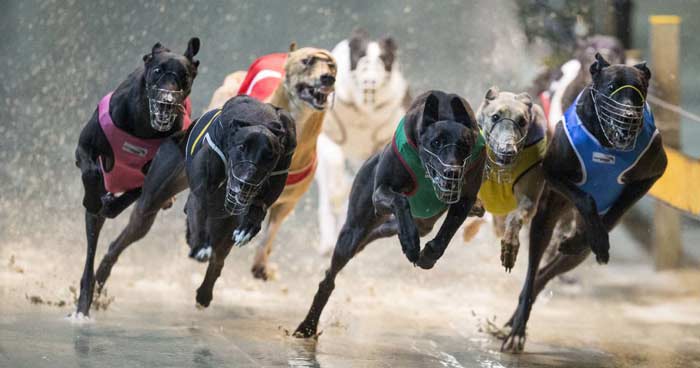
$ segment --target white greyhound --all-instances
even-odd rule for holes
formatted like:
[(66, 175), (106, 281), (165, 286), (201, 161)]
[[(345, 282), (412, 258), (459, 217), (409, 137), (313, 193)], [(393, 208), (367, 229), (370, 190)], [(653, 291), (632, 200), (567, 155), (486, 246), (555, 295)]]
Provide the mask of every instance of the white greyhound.
[[(365, 160), (386, 144), (391, 138), (410, 101), (408, 85), (401, 72), (397, 56), (397, 45), (391, 37), (385, 37), (376, 41), (370, 40), (368, 32), (362, 29), (354, 29), (350, 38), (337, 44), (332, 51), (338, 66), (335, 88), (334, 103), (325, 117), (323, 134), (319, 136), (317, 145), (318, 153), (318, 165), (315, 177), (319, 188), (319, 211), (320, 239), (319, 250), (324, 254), (333, 249), (339, 231), (344, 221), (346, 205), (351, 183), (351, 179)], [(346, 169), (346, 162), (349, 166), (351, 174)]]

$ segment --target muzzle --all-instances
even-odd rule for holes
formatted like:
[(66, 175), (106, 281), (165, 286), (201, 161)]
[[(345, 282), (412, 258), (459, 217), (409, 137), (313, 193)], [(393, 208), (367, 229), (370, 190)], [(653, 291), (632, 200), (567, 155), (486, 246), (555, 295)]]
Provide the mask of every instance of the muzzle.
[(183, 104), (185, 97), (183, 90), (175, 91), (158, 88), (154, 85), (147, 87), (147, 93), (150, 116), (150, 120), (152, 128), (160, 132), (169, 131), (173, 126), (179, 114), (183, 113), (185, 109)]
[(248, 161), (243, 161), (235, 164), (230, 170), (225, 200), (225, 208), (227, 212), (233, 215), (238, 215), (245, 214), (267, 178), (269, 177), (269, 173), (255, 182), (245, 179), (246, 173), (259, 171), (255, 163)]
[(356, 68), (352, 74), (354, 80), (357, 87), (362, 92), (362, 101), (365, 106), (374, 106), (377, 102), (377, 92), (389, 78), (390, 74), (386, 72), (382, 63), (376, 60), (373, 61), (365, 57), (359, 60)]
[(625, 88), (632, 88), (645, 100), (643, 95), (636, 87), (629, 85), (618, 88), (609, 97), (592, 88), (590, 89), (596, 114), (600, 123), (601, 130), (608, 141), (616, 150), (629, 151), (635, 148), (636, 139), (643, 126), (643, 118), (644, 102), (639, 106), (623, 104), (612, 98), (616, 93)]
[[(527, 134), (522, 129), (516, 122), (510, 119), (503, 118), (492, 125), (490, 131), (484, 133), (488, 149), (486, 150), (487, 158), (486, 174), (492, 179), (500, 183), (505, 182), (509, 182), (512, 178), (510, 174), (510, 169), (515, 163), (525, 143)], [(497, 126), (503, 126), (500, 124), (509, 124), (511, 129), (506, 130), (506, 133), (498, 134), (493, 134)]]
[[(471, 155), (464, 159), (462, 165), (452, 165), (444, 163), (437, 154), (425, 148), (421, 148), (421, 161), (426, 172), (426, 176), (431, 180), (435, 193), (440, 201), (447, 204), (452, 204), (460, 201), (464, 175)], [(445, 149), (446, 146), (441, 149)]]

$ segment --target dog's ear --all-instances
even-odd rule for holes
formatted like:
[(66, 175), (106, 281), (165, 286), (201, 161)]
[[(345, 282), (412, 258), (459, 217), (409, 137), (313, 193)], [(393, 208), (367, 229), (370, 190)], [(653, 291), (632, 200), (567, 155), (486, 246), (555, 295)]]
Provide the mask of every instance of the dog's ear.
[(365, 28), (359, 27), (354, 27), (351, 33), (350, 39), (351, 41), (355, 39), (358, 40), (368, 40), (369, 38), (369, 33)]
[(439, 100), (434, 94), (430, 93), (427, 97), (425, 102), (424, 107), (423, 113), (421, 121), (421, 127), (424, 128), (434, 123), (438, 120), (439, 116)]
[(596, 61), (591, 64), (590, 68), (590, 72), (593, 77), (594, 77), (606, 67), (610, 66), (609, 62), (606, 60), (604, 58), (600, 53), (596, 53), (595, 56)]
[(296, 42), (291, 42), (289, 46), (289, 52), (293, 52), (296, 51), (297, 47), (297, 46)]
[(498, 96), (500, 92), (498, 88), (499, 87), (493, 86), (489, 88), (490, 89), (486, 92), (485, 99), (485, 100), (490, 101), (491, 101), (495, 100)]
[(450, 102), (451, 107), (455, 121), (459, 122), (463, 124), (468, 127), (474, 127), (474, 125), (471, 116), (467, 110), (461, 98), (457, 97), (453, 97)]
[(143, 60), (146, 64), (150, 62), (153, 58), (156, 53), (164, 51), (168, 51), (167, 50), (160, 42), (157, 42), (152, 48), (151, 52), (150, 53), (143, 56)]
[(651, 77), (651, 72), (647, 65), (645, 60), (644, 62), (634, 65), (634, 67), (642, 72), (642, 74), (646, 80), (647, 81), (649, 81)]
[(288, 151), (293, 151), (296, 147), (296, 126), (293, 118), (290, 113), (283, 109), (272, 106), (274, 107), (279, 118), (279, 122), (276, 123), (273, 132), (279, 139)]
[(531, 96), (526, 92), (522, 92), (524, 93), (516, 94), (514, 97), (516, 100), (528, 106), (528, 108), (532, 108), (533, 102)]
[(393, 37), (389, 36), (386, 36), (381, 38), (378, 42), (383, 49), (393, 54), (397, 51), (398, 47), (396, 42)]
[(189, 40), (187, 48), (184, 54), (185, 57), (190, 60), (190, 61), (196, 68), (199, 64), (199, 60), (194, 60), (193, 57), (199, 52), (200, 46), (200, 39), (196, 37), (194, 37)]

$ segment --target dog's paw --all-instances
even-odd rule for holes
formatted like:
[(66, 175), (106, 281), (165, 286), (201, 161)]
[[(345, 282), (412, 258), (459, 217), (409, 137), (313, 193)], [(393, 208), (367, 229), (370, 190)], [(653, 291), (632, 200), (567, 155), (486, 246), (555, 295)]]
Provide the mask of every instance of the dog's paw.
[(609, 251), (610, 247), (609, 240), (609, 234), (601, 224), (596, 226), (590, 226), (587, 234), (588, 242), (590, 245), (591, 249), (595, 255), (596, 259), (599, 264), (604, 264), (608, 263), (609, 259)]
[(85, 323), (90, 323), (94, 321), (87, 315), (82, 313), (82, 312), (75, 311), (71, 313), (67, 315), (66, 315), (64, 319), (72, 323), (82, 324)]
[(203, 246), (192, 248), (190, 252), (189, 257), (194, 259), (198, 261), (199, 262), (207, 262), (211, 257), (212, 251), (212, 247), (208, 245), (203, 245)]
[(294, 337), (299, 338), (312, 338), (317, 339), (320, 334), (317, 334), (317, 326), (313, 324), (306, 321), (303, 321), (297, 328), (293, 334)]
[(431, 269), (442, 255), (443, 254), (435, 249), (441, 249), (442, 247), (436, 244), (435, 240), (432, 240), (426, 244), (426, 245), (420, 253), (419, 259), (416, 265), (424, 269)]
[(519, 249), (519, 242), (516, 237), (510, 241), (504, 240), (506, 239), (501, 240), (501, 262), (503, 267), (505, 268), (506, 272), (511, 272), (515, 264), (517, 257)]
[(485, 209), (481, 201), (477, 200), (472, 207), (468, 215), (470, 217), (483, 217), (485, 213)]
[(203, 290), (201, 288), (197, 290), (196, 295), (196, 307), (199, 309), (207, 308), (210, 304), (211, 301), (213, 297), (211, 290), (207, 291)]
[(268, 281), (269, 277), (266, 265), (262, 264), (254, 264), (251, 270), (252, 273), (254, 278), (259, 279), (264, 281)]
[(233, 231), (232, 240), (234, 241), (234, 245), (238, 247), (242, 247), (248, 243), (260, 230), (260, 224), (248, 224), (243, 226), (242, 226), (237, 229)]

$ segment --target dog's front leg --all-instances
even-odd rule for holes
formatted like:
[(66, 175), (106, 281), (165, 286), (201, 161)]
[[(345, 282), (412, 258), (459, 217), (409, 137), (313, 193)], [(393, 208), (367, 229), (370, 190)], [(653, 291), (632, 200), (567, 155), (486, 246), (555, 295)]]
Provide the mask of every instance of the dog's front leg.
[(266, 207), (264, 203), (256, 203), (251, 205), (247, 213), (243, 217), (239, 226), (234, 231), (232, 237), (235, 246), (242, 247), (248, 243), (251, 239), (257, 235), (261, 228), (261, 225), (265, 217), (266, 211)]
[(501, 243), (501, 262), (506, 271), (510, 272), (514, 266), (519, 250), (519, 233), (524, 223), (529, 222), (534, 214), (537, 203), (543, 187), (543, 178), (541, 169), (538, 167), (532, 169), (518, 180), (514, 186), (514, 194), (518, 202), (517, 208), (509, 213), (505, 220), (505, 227)]
[(411, 263), (415, 264), (419, 260), (420, 252), (420, 242), (418, 229), (412, 217), (408, 200), (405, 196), (393, 191), (388, 185), (382, 184), (375, 189), (372, 198), (375, 212), (378, 216), (382, 216), (393, 213), (398, 222), (399, 228), (398, 234), (403, 252)]
[(510, 272), (514, 266), (519, 249), (519, 234), (523, 224), (531, 215), (534, 207), (534, 202), (529, 198), (524, 196), (519, 200), (518, 207), (507, 215), (505, 222), (505, 230), (503, 238), (501, 240), (501, 259), (502, 265), (508, 273)]
[(424, 269), (431, 269), (439, 258), (443, 255), (449, 243), (459, 227), (463, 224), (476, 200), (476, 196), (465, 198), (457, 203), (450, 205), (448, 212), (435, 238), (428, 242), (420, 253), (420, 258), (417, 265)]

